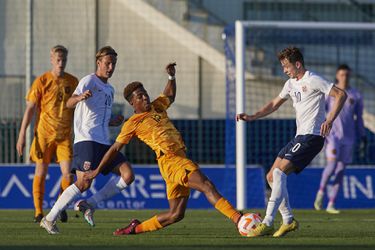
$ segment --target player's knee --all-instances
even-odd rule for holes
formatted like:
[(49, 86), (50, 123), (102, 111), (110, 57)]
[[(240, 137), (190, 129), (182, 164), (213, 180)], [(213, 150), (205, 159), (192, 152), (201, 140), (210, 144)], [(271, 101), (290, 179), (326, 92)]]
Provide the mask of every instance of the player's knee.
[(128, 186), (129, 185), (134, 182), (135, 178), (134, 174), (131, 167), (127, 164), (125, 165), (123, 165), (120, 170), (121, 176), (121, 177), (125, 182)]
[(267, 173), (266, 178), (268, 183), (272, 183), (273, 179), (272, 176), (273, 178), (272, 173), (271, 171)]
[(125, 182), (128, 186), (129, 185), (134, 182), (135, 177), (133, 172), (131, 171), (126, 173), (125, 173), (121, 175), (121, 177)]

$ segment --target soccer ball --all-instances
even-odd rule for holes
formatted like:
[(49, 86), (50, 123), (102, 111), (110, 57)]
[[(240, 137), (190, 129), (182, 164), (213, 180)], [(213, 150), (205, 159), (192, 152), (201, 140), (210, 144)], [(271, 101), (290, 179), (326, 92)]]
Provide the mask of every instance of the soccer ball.
[(249, 213), (245, 213), (241, 218), (238, 224), (238, 229), (239, 233), (243, 236), (247, 236), (249, 233), (250, 232), (255, 229), (258, 224), (261, 223), (262, 219), (261, 220), (260, 214)]

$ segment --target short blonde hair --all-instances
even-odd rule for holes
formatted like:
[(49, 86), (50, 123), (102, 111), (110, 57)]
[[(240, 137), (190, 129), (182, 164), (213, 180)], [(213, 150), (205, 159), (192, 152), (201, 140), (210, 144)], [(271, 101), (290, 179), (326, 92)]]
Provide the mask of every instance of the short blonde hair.
[(68, 49), (62, 45), (55, 45), (55, 46), (51, 48), (50, 53), (52, 54), (57, 53), (59, 52), (65, 54), (63, 55), (68, 55)]
[(96, 54), (96, 60), (98, 60), (102, 57), (109, 55), (113, 55), (113, 56), (117, 57), (117, 54), (115, 50), (110, 46), (106, 46), (99, 49), (99, 50)]

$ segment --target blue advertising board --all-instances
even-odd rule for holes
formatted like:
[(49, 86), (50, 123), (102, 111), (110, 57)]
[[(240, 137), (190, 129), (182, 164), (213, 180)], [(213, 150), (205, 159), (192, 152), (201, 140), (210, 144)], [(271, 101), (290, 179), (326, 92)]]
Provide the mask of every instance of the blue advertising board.
[[(375, 208), (375, 168), (358, 166), (350, 166), (345, 171), (344, 179), (336, 201), (336, 207), (345, 209), (356, 208)], [(313, 204), (317, 192), (319, 188), (319, 184), (323, 168), (308, 168), (298, 175), (292, 174), (288, 177), (288, 187), (290, 203), (292, 208), (305, 208), (303, 209), (313, 208)], [(332, 183), (328, 182), (327, 191), (329, 193)], [(327, 200), (325, 200), (324, 205), (327, 205)]]
[[(160, 174), (159, 169), (155, 166), (135, 166), (134, 170), (135, 174), (135, 179), (134, 183), (117, 195), (109, 199), (98, 204), (98, 208), (113, 209), (161, 209), (168, 208), (168, 203), (166, 197), (165, 184)], [(0, 166), (0, 209), (29, 209), (33, 208), (32, 195), (32, 181), (34, 173), (34, 167), (22, 165)], [(220, 166), (207, 166), (202, 168), (202, 171), (213, 181), (220, 193), (235, 205), (236, 195), (235, 168), (226, 168)], [(262, 168), (248, 168), (247, 172), (248, 178), (248, 185), (247, 189), (248, 195), (247, 203), (249, 207), (258, 208), (265, 208), (265, 188), (264, 173)], [(46, 184), (43, 208), (51, 208), (56, 200), (60, 191), (61, 174), (59, 168), (53, 165), (49, 169)], [(199, 209), (212, 208), (202, 193), (192, 190), (190, 199), (188, 205), (189, 208), (195, 208)], [(90, 189), (81, 195), (85, 198), (90, 196), (106, 184), (105, 183), (114, 176), (100, 176), (93, 183)]]

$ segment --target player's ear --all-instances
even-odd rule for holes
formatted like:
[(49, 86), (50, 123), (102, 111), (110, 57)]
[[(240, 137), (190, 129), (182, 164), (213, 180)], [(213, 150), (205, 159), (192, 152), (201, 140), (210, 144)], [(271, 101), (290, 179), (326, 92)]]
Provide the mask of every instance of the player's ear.
[(301, 69), (302, 64), (300, 63), (302, 62), (297, 61), (296, 63), (296, 67), (297, 69)]

